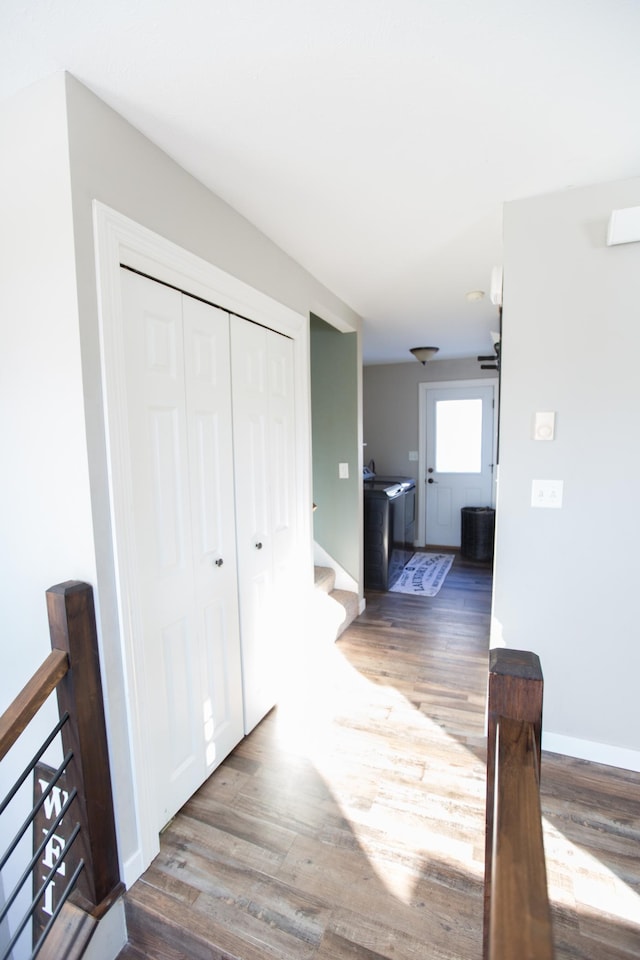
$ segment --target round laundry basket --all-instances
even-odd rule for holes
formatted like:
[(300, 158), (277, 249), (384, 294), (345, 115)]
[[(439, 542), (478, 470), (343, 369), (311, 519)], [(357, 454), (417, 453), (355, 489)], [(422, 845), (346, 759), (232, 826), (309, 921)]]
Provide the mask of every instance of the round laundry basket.
[(477, 561), (487, 561), (493, 558), (495, 522), (495, 509), (486, 507), (463, 507), (461, 511), (461, 554), (466, 559)]

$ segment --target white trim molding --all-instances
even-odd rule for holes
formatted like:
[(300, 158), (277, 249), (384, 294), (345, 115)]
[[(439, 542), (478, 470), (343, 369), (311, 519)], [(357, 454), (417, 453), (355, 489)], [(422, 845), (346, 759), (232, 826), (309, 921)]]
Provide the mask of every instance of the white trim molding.
[(311, 522), (312, 506), (309, 363), (309, 319), (98, 201), (94, 201), (93, 210), (100, 342), (107, 446), (108, 474), (120, 638), (120, 655), (125, 686), (121, 696), (126, 707), (129, 739), (132, 757), (131, 786), (134, 802), (134, 811), (116, 797), (116, 822), (127, 826), (126, 834), (133, 838), (130, 849), (120, 851), (124, 882), (129, 887), (146, 868), (159, 850), (159, 839), (146, 812), (153, 809), (146, 742), (145, 721), (138, 704), (146, 702), (144, 691), (145, 678), (134, 652), (134, 638), (140, 630), (137, 575), (132, 558), (134, 539), (133, 531), (130, 452), (126, 403), (123, 319), (120, 285), (121, 265), (125, 265), (292, 338), (294, 344), (296, 424), (296, 465), (300, 490), (297, 520), (301, 546), (308, 559), (308, 581), (313, 583)]
[(542, 730), (542, 750), (562, 755), (632, 771), (640, 772), (640, 751), (566, 736)]

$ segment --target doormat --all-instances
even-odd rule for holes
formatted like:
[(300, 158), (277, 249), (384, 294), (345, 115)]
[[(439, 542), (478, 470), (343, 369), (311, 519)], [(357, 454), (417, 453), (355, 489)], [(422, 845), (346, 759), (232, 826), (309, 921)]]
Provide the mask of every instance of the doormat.
[(389, 589), (393, 592), (430, 597), (437, 595), (451, 567), (454, 558), (454, 554), (428, 553), (415, 553), (405, 567), (395, 584)]

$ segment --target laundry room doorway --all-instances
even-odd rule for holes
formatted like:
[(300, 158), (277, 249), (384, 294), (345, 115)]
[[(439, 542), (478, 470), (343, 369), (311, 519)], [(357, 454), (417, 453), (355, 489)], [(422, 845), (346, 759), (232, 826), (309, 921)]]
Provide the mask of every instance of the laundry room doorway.
[(419, 542), (428, 546), (459, 548), (461, 543), (461, 508), (469, 506), (495, 507), (497, 431), (497, 403), (498, 381), (493, 379), (422, 383), (419, 387), (419, 453), (418, 520)]

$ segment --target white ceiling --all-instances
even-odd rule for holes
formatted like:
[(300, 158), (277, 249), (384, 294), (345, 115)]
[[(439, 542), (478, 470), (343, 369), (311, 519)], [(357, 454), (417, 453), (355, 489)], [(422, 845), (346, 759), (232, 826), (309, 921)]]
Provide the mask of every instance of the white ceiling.
[[(488, 296), (492, 266), (501, 263), (501, 212), (503, 202), (557, 189), (640, 175), (640, 2), (632, 0), (227, 0), (0, 0), (0, 99), (55, 71), (67, 69), (211, 189), (250, 220), (364, 317), (364, 362), (411, 361), (409, 347), (428, 343), (441, 347), (440, 357), (471, 356), (491, 350), (490, 330), (497, 328), (497, 313)], [(464, 294), (479, 288), (488, 293), (482, 302), (469, 303)]]

